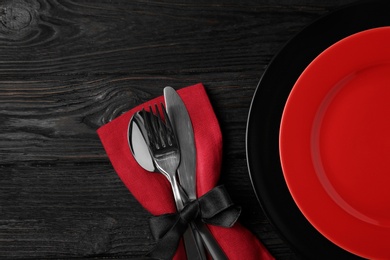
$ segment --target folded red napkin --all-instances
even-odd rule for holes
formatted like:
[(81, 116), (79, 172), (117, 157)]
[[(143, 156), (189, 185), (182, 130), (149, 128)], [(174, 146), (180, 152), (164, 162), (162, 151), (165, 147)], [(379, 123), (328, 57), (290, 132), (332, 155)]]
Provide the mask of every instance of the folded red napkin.
[[(176, 212), (175, 205), (170, 184), (162, 174), (148, 172), (139, 166), (132, 155), (129, 147), (127, 134), (129, 121), (135, 112), (154, 104), (163, 102), (163, 97), (161, 96), (136, 107), (107, 124), (99, 128), (97, 132), (115, 170), (123, 182), (137, 200), (153, 215), (159, 215)], [(220, 173), (222, 157), (222, 137), (218, 122), (203, 85), (199, 84), (178, 90), (178, 94), (180, 95), (188, 110), (193, 126), (197, 156), (197, 194), (199, 198), (217, 185)], [(229, 259), (274, 259), (267, 250), (252, 233), (237, 222), (230, 228), (208, 225), (211, 232)], [(173, 259), (185, 259), (185, 249), (181, 243)]]

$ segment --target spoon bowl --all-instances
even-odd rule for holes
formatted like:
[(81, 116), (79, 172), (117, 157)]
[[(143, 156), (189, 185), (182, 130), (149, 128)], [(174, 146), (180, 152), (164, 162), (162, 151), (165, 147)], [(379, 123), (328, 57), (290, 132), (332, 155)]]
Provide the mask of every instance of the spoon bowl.
[(149, 151), (146, 138), (147, 138), (146, 130), (145, 130), (143, 117), (137, 111), (132, 117), (129, 123), (128, 128), (128, 143), (132, 154), (135, 159), (140, 166), (144, 169), (150, 172), (157, 172), (155, 165)]

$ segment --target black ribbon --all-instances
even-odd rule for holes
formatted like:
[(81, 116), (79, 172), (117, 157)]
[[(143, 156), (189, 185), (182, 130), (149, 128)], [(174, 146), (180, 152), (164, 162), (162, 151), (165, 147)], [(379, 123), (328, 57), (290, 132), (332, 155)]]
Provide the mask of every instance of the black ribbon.
[(188, 227), (189, 223), (198, 219), (201, 219), (204, 223), (224, 227), (232, 227), (237, 220), (241, 212), (240, 208), (234, 205), (227, 191), (224, 186), (218, 186), (213, 189), (196, 200), (189, 202), (179, 213), (168, 214), (152, 217), (150, 220), (150, 228), (153, 236), (157, 241), (156, 245), (148, 255), (148, 256), (159, 259), (172, 259), (178, 246), (181, 237)]

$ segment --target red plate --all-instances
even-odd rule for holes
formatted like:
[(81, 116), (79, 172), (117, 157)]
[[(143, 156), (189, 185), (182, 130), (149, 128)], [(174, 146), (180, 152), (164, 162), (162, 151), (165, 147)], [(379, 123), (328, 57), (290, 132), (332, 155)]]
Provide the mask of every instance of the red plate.
[(390, 116), (390, 27), (382, 27), (357, 33), (338, 42), (327, 49), (308, 66), (297, 81), (288, 99), (282, 116), (280, 134), (280, 156), (285, 179), (289, 189), (298, 207), (313, 226), (326, 237), (344, 249), (366, 258), (390, 258)]

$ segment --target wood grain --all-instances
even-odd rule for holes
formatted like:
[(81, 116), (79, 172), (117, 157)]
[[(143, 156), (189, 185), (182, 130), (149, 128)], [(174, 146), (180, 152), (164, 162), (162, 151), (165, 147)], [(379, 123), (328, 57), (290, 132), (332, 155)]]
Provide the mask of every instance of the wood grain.
[(306, 25), (326, 12), (351, 1), (328, 0), (324, 1), (301, 0), (221, 1), (171, 1), (81, 0), (2, 0), (0, 7), (0, 259), (102, 258), (141, 258), (154, 245), (147, 224), (148, 214), (130, 194), (115, 173), (96, 134), (97, 129), (133, 107), (161, 94), (164, 86), (169, 85), (179, 88), (199, 82), (204, 83), (220, 123), (224, 139), (224, 159), (221, 183), (225, 184), (235, 203), (243, 207), (241, 222), (257, 235), (277, 259), (299, 259), (268, 222), (256, 200), (248, 176), (245, 153), (245, 137), (246, 121), (251, 100), (259, 79), (272, 58), (289, 39)]

